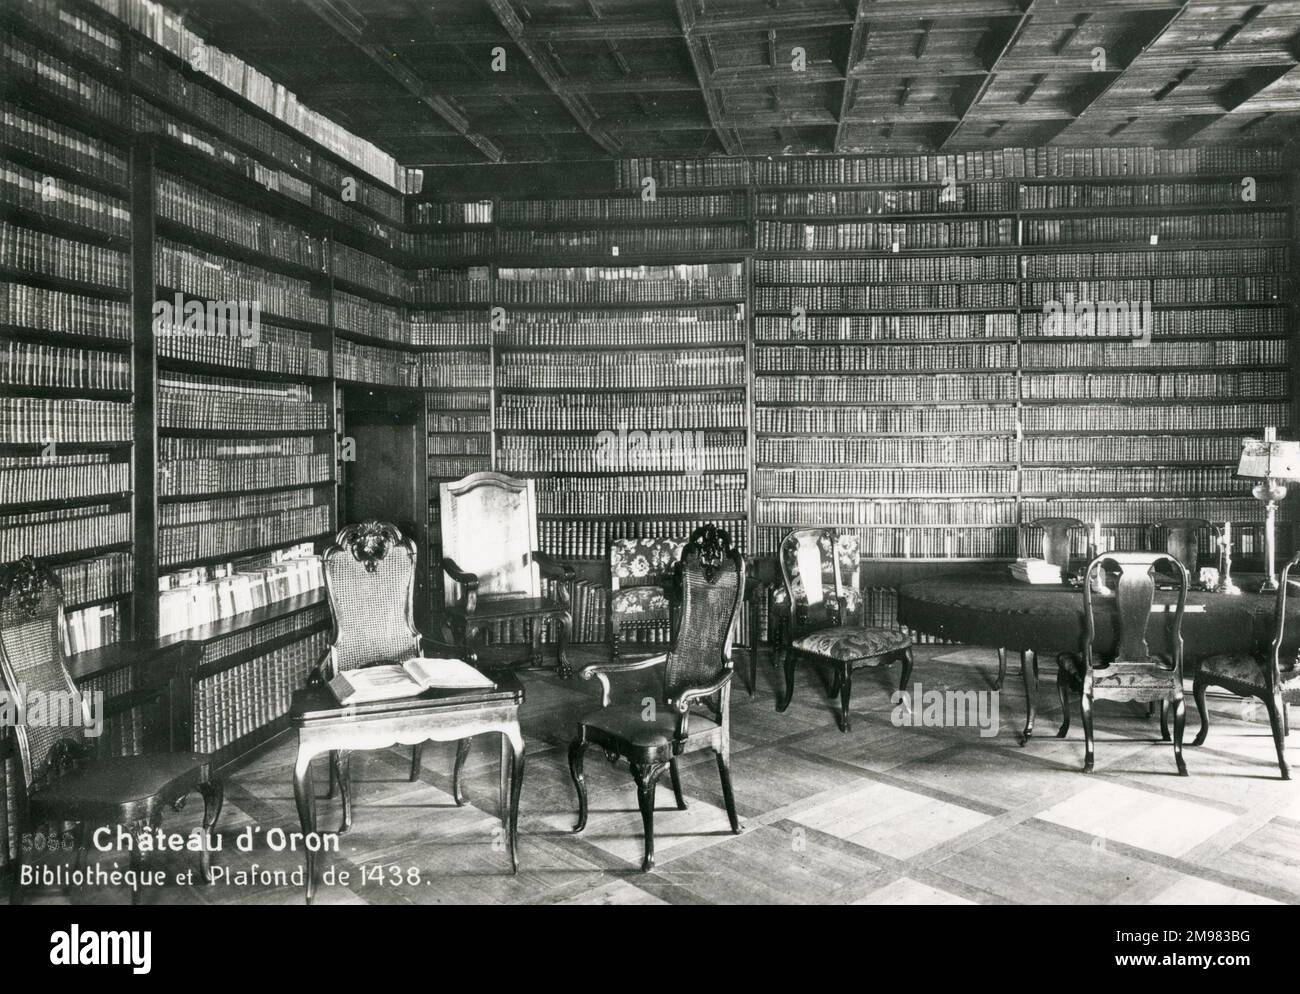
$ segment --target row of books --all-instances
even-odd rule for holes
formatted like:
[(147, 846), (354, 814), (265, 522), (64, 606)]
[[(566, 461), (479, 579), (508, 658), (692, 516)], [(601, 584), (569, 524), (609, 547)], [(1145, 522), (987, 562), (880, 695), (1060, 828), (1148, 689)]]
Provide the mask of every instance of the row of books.
[(850, 496), (869, 494), (888, 494), (894, 496), (963, 496), (1013, 494), (1017, 492), (1017, 475), (1015, 469), (956, 467), (940, 469), (908, 467), (899, 469), (758, 469), (754, 475), (755, 491), (766, 495), (836, 494)]
[(312, 606), (256, 624), (206, 642), (203, 651), (204, 666), (218, 664), (238, 654), (248, 654), (253, 650), (292, 635), (304, 637), (314, 632), (328, 629), (330, 622), (329, 607), (323, 601)]
[(743, 351), (723, 349), (698, 349), (686, 353), (670, 352), (514, 352), (503, 355), (495, 371), (498, 387), (539, 388), (694, 387), (712, 387), (742, 384), (745, 376)]
[(1013, 499), (970, 500), (961, 498), (903, 499), (784, 497), (763, 497), (756, 502), (755, 521), (757, 525), (792, 527), (827, 525), (846, 527), (861, 525), (998, 526), (1017, 523), (1017, 502)]
[(134, 559), (131, 552), (113, 552), (104, 555), (55, 567), (54, 571), (59, 578), (63, 593), (65, 605), (73, 607), (87, 602), (128, 595), (133, 589), (133, 577)]
[(1043, 245), (1096, 242), (1112, 243), (1129, 242), (1156, 244), (1160, 241), (1212, 241), (1282, 239), (1287, 237), (1288, 216), (1283, 212), (1252, 211), (1241, 213), (1188, 214), (1137, 216), (1099, 216), (1047, 219), (1027, 218), (1022, 221), (1021, 237), (1024, 244)]
[(276, 552), (274, 562), (268, 565), (234, 563), (233, 567), (201, 568), (160, 577), (159, 608), (160, 637), (235, 616), (322, 588), (324, 579), (320, 558), (313, 555), (309, 546)]
[[(1203, 181), (1114, 184), (1092, 183), (1036, 184), (1019, 186), (1019, 207), (1023, 210), (1138, 208), (1144, 207), (1195, 206), (1210, 204), (1243, 205), (1243, 185), (1234, 179), (1202, 180)], [(1280, 179), (1260, 177), (1255, 182), (1255, 203), (1267, 204), (1285, 201), (1290, 197), (1287, 187)]]
[(814, 286), (756, 287), (754, 299), (756, 310), (793, 314), (798, 309), (805, 311), (848, 311), (852, 312), (926, 310), (1014, 310), (1018, 305), (1017, 285), (1012, 282), (987, 282), (910, 285)]
[(823, 345), (813, 346), (789, 345), (757, 347), (753, 352), (754, 371), (761, 375), (795, 372), (844, 373), (867, 371), (888, 371), (915, 372), (960, 369), (1003, 369), (1017, 366), (1017, 343), (1004, 343), (921, 345)]
[(1120, 277), (1158, 277), (1237, 274), (1283, 274), (1289, 272), (1291, 251), (1288, 247), (1253, 248), (1242, 246), (1217, 248), (1057, 252), (1038, 253), (1028, 250), (1021, 254), (1022, 276), (1026, 279), (1066, 279)]
[(158, 176), (156, 182), (157, 215), (174, 223), (247, 249), (320, 272), (326, 269), (325, 243), (322, 239), (290, 223), (211, 192), (193, 183), (164, 173)]
[(1163, 373), (1145, 372), (1123, 373), (1027, 373), (1022, 376), (1022, 398), (1029, 400), (1098, 400), (1121, 399), (1144, 400), (1187, 400), (1191, 399), (1220, 400), (1267, 398), (1285, 399), (1288, 395), (1288, 372), (1278, 371), (1201, 373), (1189, 372)]
[[(703, 520), (649, 520), (542, 520), (538, 522), (539, 541), (543, 550), (560, 559), (602, 559), (607, 557), (610, 542), (617, 538), (653, 538), (677, 534), (688, 535), (696, 528), (708, 523), (726, 524), (715, 519)], [(733, 544), (741, 553), (745, 552), (745, 529), (741, 528), (732, 529)]]
[(8, 562), (29, 555), (39, 558), (59, 556), (79, 550), (114, 545), (130, 541), (130, 511), (115, 511), (111, 504), (86, 506), (38, 511), (6, 515), (0, 528), (0, 561)]
[[(329, 454), (306, 455), (246, 456), (235, 458), (197, 458), (163, 461), (159, 464), (158, 487), (160, 496), (179, 496), (209, 493), (278, 488), (301, 484), (327, 483), (331, 480), (333, 460)], [(175, 439), (172, 441), (196, 441), (192, 439)]]
[(214, 753), (263, 728), (287, 714), (293, 692), (303, 687), (329, 642), (328, 631), (316, 631), (300, 640), (202, 678), (194, 684), (194, 748), (205, 753)]
[(616, 189), (642, 191), (645, 178), (653, 179), (658, 187), (670, 188), (712, 186), (740, 186), (750, 182), (752, 173), (749, 160), (741, 158), (722, 158), (667, 160), (650, 157), (640, 157), (618, 160), (614, 164)]
[(605, 436), (567, 435), (557, 445), (556, 436), (509, 434), (503, 438), (497, 448), (497, 468), (505, 472), (530, 473), (624, 472), (633, 471), (678, 471), (689, 474), (745, 469), (747, 450), (744, 435), (708, 431), (667, 431), (634, 434), (623, 440), (614, 431)]
[(241, 494), (237, 496), (205, 498), (195, 497), (182, 501), (167, 502), (160, 507), (157, 517), (158, 527), (165, 528), (182, 525), (268, 516), (311, 507), (315, 502), (315, 490), (308, 486), (280, 490)]
[(433, 312), (408, 311), (408, 327), (409, 343), (418, 346), (462, 345), (487, 345), (491, 343), (492, 334), (488, 321), (488, 311), (474, 311), (452, 312), (445, 311)]
[(126, 200), (11, 162), (0, 160), (0, 203), (56, 220), (80, 226), (96, 232), (119, 238), (128, 237), (130, 230), (130, 212)]
[(469, 202), (408, 202), (407, 209), (408, 223), (416, 225), (437, 225), (488, 224), (492, 223), (494, 214), (494, 203), (491, 199)]
[(663, 392), (647, 395), (608, 393), (554, 393), (533, 395), (505, 394), (498, 398), (496, 425), (499, 430), (622, 430), (741, 428), (745, 425), (745, 396), (740, 390), (698, 391), (674, 393), (667, 387)]
[(645, 303), (678, 302), (707, 303), (711, 300), (744, 298), (743, 263), (730, 263), (625, 266), (525, 268), (501, 267), (491, 285), (493, 303)]
[(156, 351), (159, 357), (206, 365), (229, 367), (232, 371), (241, 370), (278, 373), (290, 378), (324, 378), (330, 376), (330, 355), (327, 350), (316, 347), (310, 332), (278, 327), (259, 322), (255, 347), (250, 347), (242, 335), (190, 333), (165, 324), (159, 328), (155, 338)]
[(878, 223), (874, 222), (804, 223), (759, 221), (757, 227), (757, 247), (759, 251), (879, 251), (884, 252), (1012, 246), (1017, 245), (1015, 220), (1010, 218), (1001, 219)]
[(131, 403), (100, 400), (0, 396), (0, 443), (27, 444), (125, 442), (132, 438), (133, 427)]
[(71, 496), (78, 497), (129, 493), (131, 489), (131, 465), (125, 461), (111, 459), (111, 452), (22, 456), (0, 456), (0, 504), (37, 503), (65, 499)]
[(122, 42), (117, 32), (104, 29), (100, 22), (86, 17), (65, 0), (15, 0), (13, 13), (24, 22), (38, 28), (44, 33), (57, 39), (61, 45), (110, 68), (121, 67)]
[(1008, 313), (968, 314), (828, 316), (808, 315), (798, 322), (784, 316), (780, 317), (757, 315), (753, 323), (755, 341), (795, 342), (799, 341), (848, 342), (1015, 338), (1017, 328), (1016, 315)]
[(425, 231), (411, 236), (411, 251), (423, 258), (432, 259), (491, 258), (499, 250), (495, 230), (464, 230), (430, 233)]
[(1022, 425), (1025, 432), (1132, 432), (1214, 430), (1239, 432), (1258, 431), (1259, 425), (1273, 425), (1284, 431), (1291, 423), (1289, 403), (1236, 402), (1231, 398), (1223, 398), (1223, 403), (1194, 405), (1162, 403), (1111, 405), (1031, 405), (1022, 411)]
[(112, 248), (69, 239), (0, 221), (0, 268), (38, 277), (60, 274), (58, 278), (96, 287), (124, 290), (130, 286), (130, 267), (127, 253)]
[[(692, 475), (643, 476), (636, 478), (637, 487), (619, 486), (628, 482), (628, 478), (597, 477), (586, 480), (537, 480), (539, 514), (553, 516), (606, 516), (612, 518), (623, 516), (703, 515), (713, 514), (744, 515), (746, 508), (746, 480), (743, 474), (718, 473), (706, 476)], [(579, 487), (578, 483), (615, 484), (604, 489)]]
[[(1016, 553), (1016, 533), (1013, 525), (999, 528), (956, 528), (950, 529), (894, 527), (890, 528), (840, 528), (839, 534), (853, 534), (858, 542), (860, 555), (865, 559), (981, 559), (1012, 558)], [(756, 535), (757, 555), (776, 556), (786, 530), (781, 528), (759, 528)], [(1056, 581), (1060, 582), (1060, 571), (1056, 570)]]
[(486, 430), (477, 433), (461, 434), (456, 432), (429, 434), (426, 439), (426, 454), (431, 455), (471, 455), (490, 456), (492, 450), (491, 441)]
[(382, 294), (405, 300), (407, 289), (407, 278), (405, 272), (389, 262), (335, 240), (330, 243), (332, 263), (331, 269), (335, 275), (363, 285)]
[(288, 382), (252, 381), (167, 371), (158, 377), (158, 415), (160, 427), (176, 429), (249, 430), (310, 432), (328, 430), (330, 426), (329, 404), (313, 402), (310, 386)]
[(431, 407), (428, 414), (427, 425), (430, 433), (488, 433), (491, 429), (491, 415), (472, 414), (464, 415), (452, 413), (445, 413), (436, 408)]
[(329, 322), (329, 306), (326, 300), (312, 296), (310, 282), (274, 272), (164, 239), (158, 239), (155, 248), (156, 283), (163, 287), (207, 300), (258, 306), (260, 313), (324, 325)]
[(448, 351), (436, 353), (423, 353), (419, 354), (420, 384), (425, 387), (461, 388), (490, 387), (493, 378), (490, 354), (485, 351)]
[(494, 283), (486, 266), (457, 269), (432, 268), (415, 270), (410, 273), (409, 299), (412, 304), (487, 304), (493, 297), (492, 291)]
[(623, 345), (656, 345), (743, 344), (745, 336), (743, 317), (737, 307), (724, 306), (628, 312), (576, 311), (507, 312), (505, 327), (493, 336), (494, 344), (539, 346), (558, 345), (587, 346)]
[(1003, 280), (1013, 282), (1020, 276), (1016, 257), (1010, 253), (984, 256), (972, 255), (905, 257), (815, 259), (811, 258), (781, 259), (759, 258), (754, 261), (754, 282), (756, 286), (799, 283), (823, 286), (831, 284), (945, 283), (950, 282)]
[(779, 466), (785, 464), (857, 465), (873, 466), (910, 465), (954, 466), (963, 464), (1012, 463), (1017, 462), (1014, 439), (1008, 436), (988, 435), (949, 437), (940, 436), (855, 438), (781, 437), (760, 436), (756, 443), (756, 464), (760, 466)]
[(131, 363), (125, 352), (63, 347), (9, 339), (0, 342), (0, 383), (13, 387), (60, 387), (72, 389), (130, 391), (132, 383)]
[[(1219, 338), (1262, 335), (1287, 336), (1287, 314), (1283, 308), (1261, 307), (1250, 308), (1210, 307), (1161, 309), (1153, 307), (1150, 316), (1150, 324), (1154, 339), (1193, 336)], [(1049, 316), (1038, 310), (1020, 314), (1020, 335), (1025, 336), (1076, 337), (1080, 331), (1087, 331), (1087, 317), (1077, 317), (1074, 322), (1048, 320)], [(1127, 353), (1108, 343), (1097, 343), (1097, 347), (1116, 350), (1115, 359)], [(1238, 345), (1245, 343), (1224, 343)]]
[(859, 215), (892, 215), (1011, 211), (1015, 209), (1013, 187), (999, 183), (976, 183), (949, 186), (883, 190), (846, 190), (799, 193), (758, 193), (754, 209), (759, 217)]
[(491, 399), (488, 391), (464, 390), (452, 389), (446, 390), (433, 389), (424, 391), (427, 411), (446, 411), (450, 412), (471, 411), (489, 411), (491, 407)]
[(89, 606), (78, 610), (65, 611), (60, 635), (64, 654), (71, 655), (95, 649), (119, 641), (122, 636), (122, 628), (125, 606), (117, 601)]
[(1226, 276), (1177, 279), (1173, 278), (1130, 281), (1102, 280), (1090, 281), (1022, 282), (1022, 305), (1041, 307), (1044, 303), (1070, 301), (1150, 301), (1152, 305), (1231, 304), (1284, 302), (1287, 298), (1288, 287), (1285, 278), (1278, 276)]
[(131, 340), (131, 321), (130, 306), (126, 301), (114, 300), (10, 282), (0, 281), (0, 325), (68, 335), (81, 335), (125, 341)]
[(341, 339), (335, 343), (335, 374), (338, 379), (356, 382), (411, 387), (418, 387), (420, 383), (419, 357), (414, 353), (364, 345)]
[(410, 336), (410, 331), (403, 311), (398, 308), (336, 289), (333, 295), (334, 305), (334, 327), (338, 329), (397, 343), (404, 343)]
[(469, 255), (493, 253), (510, 256), (538, 255), (544, 257), (564, 253), (617, 256), (623, 253), (664, 255), (676, 252), (713, 252), (748, 249), (750, 241), (748, 225), (741, 223), (707, 225), (668, 225), (645, 227), (579, 229), (516, 228), (496, 228), (489, 248), (481, 253), (463, 252), (459, 254)]
[(294, 543), (332, 531), (333, 524), (330, 505), (320, 504), (305, 509), (291, 510), (254, 519), (235, 519), (164, 528), (158, 530), (159, 565), (168, 566), (225, 555), (238, 556), (241, 552)]
[(755, 384), (754, 398), (758, 403), (898, 403), (1015, 400), (1018, 396), (1018, 385), (1013, 373), (992, 373), (983, 377), (963, 375), (931, 375), (913, 378), (894, 376), (858, 377), (843, 379), (832, 376), (788, 376), (759, 378)]
[(128, 160), (117, 146), (73, 128), (23, 107), (7, 103), (0, 106), (0, 141), (6, 146), (49, 162), (78, 175), (122, 186), (129, 181)]
[(489, 469), (489, 458), (480, 455), (464, 456), (441, 455), (426, 458), (426, 472), (430, 481), (455, 480), (471, 473)]
[(1015, 403), (1003, 404), (917, 407), (829, 408), (817, 406), (799, 407), (756, 407), (754, 414), (754, 429), (759, 434), (803, 435), (808, 434), (852, 435), (898, 434), (909, 435), (923, 434), (1016, 433), (1018, 421)]
[(1026, 463), (1062, 463), (1085, 465), (1098, 463), (1211, 463), (1226, 464), (1237, 460), (1241, 447), (1240, 440), (1231, 436), (1165, 435), (1118, 436), (1096, 435), (1075, 437), (1061, 436), (1027, 436), (1021, 444), (1021, 458)]
[(747, 213), (746, 196), (742, 193), (653, 197), (604, 197), (519, 200), (501, 200), (498, 219), (500, 223), (531, 223), (601, 221), (616, 221), (632, 223), (659, 220), (706, 220), (711, 221), (744, 220)]
[[(1216, 522), (1228, 521), (1257, 523), (1259, 519), (1259, 503), (1248, 498), (1173, 498), (1127, 497), (1121, 500), (1077, 498), (1027, 499), (1021, 502), (1021, 512), (1026, 522), (1045, 517), (1073, 517), (1088, 522), (1101, 521), (1105, 527), (1136, 526), (1144, 530), (1158, 520), (1179, 517), (1203, 518)], [(1120, 544), (1110, 548), (1123, 548)], [(1132, 541), (1129, 536), (1122, 541)]]
[(1230, 493), (1239, 490), (1240, 485), (1235, 479), (1235, 467), (1198, 466), (1194, 467), (1129, 466), (1120, 468), (1075, 466), (1044, 468), (1027, 467), (1021, 470), (1021, 491), (1027, 494), (1049, 494), (1128, 493), (1143, 495), (1155, 493), (1202, 494), (1208, 495)]
[(15, 91), (26, 93), (29, 99), (48, 96), (71, 105), (110, 124), (119, 125), (125, 120), (125, 103), (121, 91), (92, 74), (76, 67), (44, 50), (38, 45), (6, 29), (0, 32), (0, 74)]

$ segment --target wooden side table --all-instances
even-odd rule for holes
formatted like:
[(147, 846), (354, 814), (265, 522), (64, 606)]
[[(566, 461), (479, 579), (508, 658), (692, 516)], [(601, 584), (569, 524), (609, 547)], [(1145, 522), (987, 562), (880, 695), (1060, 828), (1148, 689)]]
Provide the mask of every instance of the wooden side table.
[[(298, 749), (294, 772), (294, 793), (304, 837), (310, 837), (316, 830), (316, 803), (310, 764), (315, 757), (334, 751), (371, 751), (395, 745), (417, 745), (426, 741), (457, 741), (490, 732), (501, 735), (501, 757), (499, 807), (503, 828), (508, 833), (512, 872), (518, 869), (518, 809), (525, 764), (525, 746), (517, 715), (525, 692), (516, 676), (506, 670), (491, 673), (496, 688), (468, 690), (429, 690), (419, 697), (342, 707), (326, 686), (313, 686), (294, 692), (288, 719), (298, 734)], [(309, 905), (315, 894), (317, 856), (307, 844), (305, 897)]]

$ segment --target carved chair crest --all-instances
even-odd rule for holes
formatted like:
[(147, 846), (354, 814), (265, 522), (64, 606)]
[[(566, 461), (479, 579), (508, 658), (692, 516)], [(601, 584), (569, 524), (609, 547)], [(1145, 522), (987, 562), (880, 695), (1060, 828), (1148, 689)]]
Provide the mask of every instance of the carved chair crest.
[(61, 591), (58, 577), (47, 568), (37, 563), (33, 556), (28, 555), (23, 557), (6, 569), (0, 583), (0, 602), (7, 602), (11, 597), (16, 598), (19, 607), (23, 613), (33, 617), (36, 613), (47, 587), (53, 587), (57, 592)]
[(707, 524), (695, 529), (686, 545), (696, 551), (705, 580), (711, 583), (732, 549), (732, 541), (728, 531), (713, 524)]
[(337, 544), (348, 550), (355, 560), (363, 564), (367, 572), (376, 573), (378, 563), (384, 559), (392, 547), (403, 542), (403, 537), (394, 525), (380, 521), (369, 521), (346, 528), (338, 537)]

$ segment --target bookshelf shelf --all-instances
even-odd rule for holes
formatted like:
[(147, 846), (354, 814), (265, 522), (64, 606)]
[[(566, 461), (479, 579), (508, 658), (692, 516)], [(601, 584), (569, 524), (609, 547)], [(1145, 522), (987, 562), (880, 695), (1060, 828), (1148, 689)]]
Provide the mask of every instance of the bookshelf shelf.
[(111, 300), (129, 300), (131, 296), (131, 289), (72, 279), (0, 266), (0, 281), (9, 281), (41, 288), (98, 297)]
[(156, 231), (164, 237), (264, 269), (270, 270), (313, 283), (323, 283), (329, 280), (329, 274), (324, 268), (318, 269), (290, 261), (195, 229), (165, 218), (155, 218)]
[(267, 554), (295, 544), (324, 542), (333, 538), (335, 533), (332, 529), (283, 539), (272, 543), (229, 549), (221, 553), (166, 562), (162, 564), (167, 572), (177, 572), (193, 568), (217, 565), (235, 560), (255, 557)]
[(20, 226), (39, 229), (61, 237), (74, 239), (78, 241), (120, 249), (130, 248), (130, 236), (108, 232), (98, 228), (69, 221), (38, 211), (10, 203), (0, 202), (0, 209), (10, 221)]
[(73, 166), (37, 152), (19, 147), (7, 141), (0, 140), (0, 158), (56, 178), (84, 186), (103, 194), (125, 198), (130, 196), (130, 188), (126, 184), (79, 170)]

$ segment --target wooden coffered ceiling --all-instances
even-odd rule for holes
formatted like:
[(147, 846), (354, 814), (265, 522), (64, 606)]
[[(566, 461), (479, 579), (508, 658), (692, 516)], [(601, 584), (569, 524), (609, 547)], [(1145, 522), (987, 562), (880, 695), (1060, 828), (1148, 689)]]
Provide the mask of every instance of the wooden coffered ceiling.
[(198, 32), (294, 89), (302, 100), (412, 165), (639, 156), (771, 155), (822, 152), (960, 151), (1030, 145), (1156, 145), (1294, 142), (1300, 135), (1300, 0), (1250, 3), (1201, 0), (183, 0), (175, 4)]

